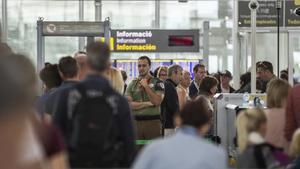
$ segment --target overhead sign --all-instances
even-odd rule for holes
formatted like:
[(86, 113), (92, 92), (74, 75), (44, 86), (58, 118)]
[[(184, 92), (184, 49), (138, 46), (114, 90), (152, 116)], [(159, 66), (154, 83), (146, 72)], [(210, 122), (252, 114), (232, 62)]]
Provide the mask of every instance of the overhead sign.
[(49, 22), (45, 21), (44, 23), (43, 21), (43, 35), (46, 36), (102, 36), (104, 35), (104, 31), (105, 23), (103, 22)]
[(199, 52), (199, 30), (112, 30), (111, 33), (112, 42), (113, 46), (112, 50), (115, 52)]
[[(276, 27), (277, 25), (277, 17), (276, 0), (259, 0), (259, 7), (257, 10), (257, 27)], [(238, 9), (239, 7), (238, 14), (238, 21), (239, 27), (250, 27), (251, 25), (251, 12), (248, 6), (250, 1), (239, 1), (238, 4)], [(280, 26), (283, 26), (283, 13), (281, 9), (280, 12)]]
[(300, 26), (300, 16), (296, 16), (294, 13), (295, 9), (300, 7), (300, 4), (296, 3), (296, 1), (285, 1), (285, 26), (288, 27), (296, 27)]

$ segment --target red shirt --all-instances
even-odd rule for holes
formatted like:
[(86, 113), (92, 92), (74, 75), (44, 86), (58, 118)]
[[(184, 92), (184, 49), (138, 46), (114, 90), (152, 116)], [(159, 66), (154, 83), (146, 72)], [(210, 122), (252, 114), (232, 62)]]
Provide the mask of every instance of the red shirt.
[(290, 90), (290, 91), (287, 102), (286, 113), (286, 117), (285, 132), (285, 136), (288, 141), (291, 141), (292, 136), (296, 129), (300, 127), (300, 84), (295, 86)]
[(48, 157), (52, 157), (51, 156), (59, 153), (65, 151), (65, 146), (64, 141), (60, 133), (53, 125), (49, 124), (44, 124), (45, 130), (44, 137), (42, 140), (42, 144), (46, 153), (47, 158)]

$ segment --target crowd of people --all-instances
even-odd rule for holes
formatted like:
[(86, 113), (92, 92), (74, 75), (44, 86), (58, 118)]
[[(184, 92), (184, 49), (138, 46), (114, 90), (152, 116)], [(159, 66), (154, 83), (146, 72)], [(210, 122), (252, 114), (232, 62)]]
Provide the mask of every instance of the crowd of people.
[[(180, 65), (160, 66), (152, 74), (151, 69), (151, 59), (146, 56), (139, 57), (137, 61), (139, 75), (127, 84), (127, 73), (111, 66), (109, 46), (101, 42), (89, 43), (85, 52), (81, 51), (76, 53), (74, 57), (68, 56), (62, 57), (57, 64), (47, 63), (39, 73), (39, 77), (43, 84), (43, 94), (38, 97), (38, 79), (33, 65), (26, 56), (15, 54), (8, 46), (0, 45), (0, 76), (1, 80), (0, 97), (0, 130), (2, 134), (0, 141), (0, 163), (2, 168), (29, 168), (33, 169), (46, 168), (60, 169), (69, 168), (113, 168), (121, 167), (138, 169), (177, 168), (208, 168), (215, 169), (228, 168), (228, 154), (213, 138), (215, 112), (214, 107), (214, 94), (219, 93), (237, 93), (250, 92), (250, 72), (243, 74), (240, 78), (240, 89), (236, 90), (231, 86), (232, 74), (227, 70), (217, 73), (209, 74), (204, 64), (195, 65), (192, 72), (183, 69)], [(300, 97), (300, 85), (290, 86), (286, 78), (279, 79), (274, 75), (272, 63), (265, 61), (257, 62), (257, 92), (267, 92), (267, 109), (249, 109), (241, 111), (237, 116), (236, 121), (238, 146), (237, 168), (282, 168), (295, 169), (300, 168), (300, 107), (296, 104)], [(150, 145), (136, 144), (142, 142)]]

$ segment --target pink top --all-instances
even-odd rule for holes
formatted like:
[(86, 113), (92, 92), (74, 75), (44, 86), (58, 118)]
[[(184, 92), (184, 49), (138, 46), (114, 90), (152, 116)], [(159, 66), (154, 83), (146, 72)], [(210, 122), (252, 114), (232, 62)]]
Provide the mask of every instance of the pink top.
[(286, 150), (287, 150), (288, 144), (284, 136), (285, 120), (285, 109), (283, 108), (271, 108), (273, 109), (269, 109), (265, 110), (265, 111), (267, 118), (267, 129), (265, 137), (266, 141), (271, 144), (279, 148), (283, 148)]

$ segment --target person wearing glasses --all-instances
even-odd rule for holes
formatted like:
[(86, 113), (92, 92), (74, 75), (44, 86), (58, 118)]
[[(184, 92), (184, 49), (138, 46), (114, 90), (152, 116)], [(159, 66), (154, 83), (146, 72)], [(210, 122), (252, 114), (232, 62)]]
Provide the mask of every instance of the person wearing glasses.
[(272, 63), (271, 63), (267, 61), (262, 61), (257, 63), (257, 78), (261, 80), (263, 83), (263, 85), (261, 91), (263, 93), (267, 92), (266, 91), (267, 86), (268, 82), (272, 80), (278, 78), (274, 75), (273, 71), (273, 67)]
[(150, 72), (151, 64), (151, 60), (146, 56), (141, 56), (138, 60), (138, 65), (139, 77), (132, 80), (129, 84), (126, 90), (125, 96), (126, 96), (130, 104), (133, 111), (133, 114), (135, 118), (135, 123), (137, 131), (137, 136), (139, 140), (146, 140), (156, 138), (160, 136), (161, 127), (160, 116), (160, 106), (164, 96), (164, 85), (162, 81), (155, 77), (151, 76)]
[(157, 76), (160, 80), (164, 82), (168, 77), (168, 73), (167, 75), (168, 71), (168, 67), (166, 66), (160, 66), (159, 70), (158, 68), (158, 72)]

